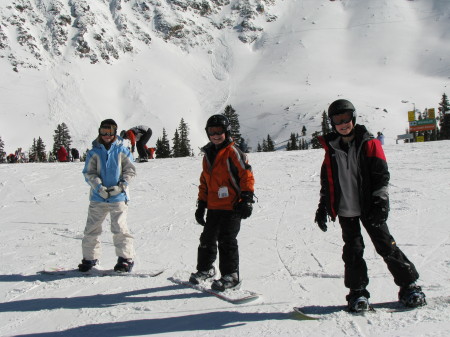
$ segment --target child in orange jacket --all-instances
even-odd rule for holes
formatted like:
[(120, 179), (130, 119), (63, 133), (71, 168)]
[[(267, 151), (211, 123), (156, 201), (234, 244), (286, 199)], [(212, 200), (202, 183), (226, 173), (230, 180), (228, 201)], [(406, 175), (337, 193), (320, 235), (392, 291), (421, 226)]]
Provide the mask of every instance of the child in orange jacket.
[[(252, 212), (254, 185), (254, 177), (246, 156), (235, 144), (230, 136), (231, 127), (228, 119), (223, 115), (213, 115), (208, 119), (205, 130), (210, 141), (203, 149), (204, 153), (203, 168), (200, 178), (200, 182), (197, 206), (195, 214), (196, 221), (205, 227), (200, 237), (200, 244), (198, 248), (197, 272), (191, 274), (190, 282), (196, 284), (215, 276), (215, 269), (213, 265), (219, 252), (219, 269), (222, 277), (212, 283), (211, 288), (220, 291), (237, 286), (240, 282), (239, 271), (239, 257), (237, 237), (240, 229), (241, 220), (249, 217)], [(208, 209), (206, 223), (204, 219), (206, 209)]]

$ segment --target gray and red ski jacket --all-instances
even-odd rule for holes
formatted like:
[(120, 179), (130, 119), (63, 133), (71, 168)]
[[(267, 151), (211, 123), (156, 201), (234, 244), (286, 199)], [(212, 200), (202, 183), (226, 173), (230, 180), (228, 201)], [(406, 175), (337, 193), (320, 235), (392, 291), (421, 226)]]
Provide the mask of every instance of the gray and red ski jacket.
[[(357, 171), (358, 194), (361, 211), (361, 219), (364, 221), (370, 213), (375, 196), (389, 201), (388, 186), (390, 176), (385, 155), (380, 142), (371, 135), (363, 125), (356, 125), (354, 130), (357, 161), (358, 166)], [(333, 222), (338, 215), (340, 198), (342, 191), (339, 183), (338, 172), (338, 166), (335, 157), (335, 150), (330, 146), (330, 142), (341, 136), (333, 132), (323, 136), (319, 136), (318, 139), (325, 151), (325, 155), (321, 170), (321, 178), (320, 203), (325, 204), (328, 214)]]

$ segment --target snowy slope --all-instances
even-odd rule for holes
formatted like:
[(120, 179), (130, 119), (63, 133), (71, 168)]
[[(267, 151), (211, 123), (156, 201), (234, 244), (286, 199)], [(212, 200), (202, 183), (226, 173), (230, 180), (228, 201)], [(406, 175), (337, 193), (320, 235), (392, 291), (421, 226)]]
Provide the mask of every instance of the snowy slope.
[[(9, 154), (18, 147), (29, 148), (34, 138), (42, 137), (49, 150), (53, 144), (52, 136), (58, 123), (66, 122), (73, 138), (73, 146), (82, 149), (89, 147), (91, 138), (101, 120), (112, 116), (123, 129), (142, 123), (151, 126), (155, 133), (149, 145), (154, 145), (164, 127), (171, 138), (182, 117), (191, 128), (190, 142), (196, 153), (203, 140), (203, 128), (207, 117), (222, 110), (230, 103), (240, 116), (242, 132), (253, 148), (269, 134), (278, 143), (288, 139), (291, 132), (299, 133), (306, 125), (308, 137), (320, 128), (321, 114), (335, 98), (346, 97), (355, 103), (360, 119), (374, 132), (383, 130), (387, 143), (393, 144), (398, 134), (403, 134), (407, 125), (407, 111), (415, 107), (420, 111), (437, 105), (449, 82), (450, 70), (450, 4), (447, 0), (381, 1), (359, 0), (326, 1), (308, 0), (207, 0), (203, 1), (179, 0), (112, 1), (60, 0), (0, 0), (0, 133)], [(200, 3), (209, 4), (210, 10), (205, 12), (199, 7)]]
[[(130, 204), (129, 223), (135, 238), (137, 254), (135, 272), (164, 267), (166, 272), (155, 278), (105, 277), (60, 278), (35, 274), (41, 269), (55, 267), (75, 267), (81, 259), (81, 240), (87, 213), (89, 188), (81, 175), (83, 163), (28, 164), (0, 165), (0, 227), (2, 231), (0, 277), (0, 336), (146, 336), (155, 335), (181, 337), (198, 336), (445, 336), (450, 329), (450, 285), (449, 272), (450, 240), (448, 229), (450, 187), (448, 181), (450, 162), (449, 141), (416, 144), (386, 145), (385, 149), (391, 174), (390, 194), (391, 198), (390, 229), (399, 246), (415, 264), (421, 276), (419, 282), (426, 293), (429, 305), (418, 310), (399, 313), (388, 313), (381, 303), (396, 301), (398, 290), (381, 258), (377, 255), (371, 243), (366, 239), (366, 257), (369, 268), (371, 300), (380, 306), (377, 312), (363, 317), (355, 317), (339, 310), (339, 306), (344, 304), (347, 291), (343, 284), (342, 240), (339, 225), (330, 223), (328, 232), (322, 233), (313, 222), (319, 191), (319, 170), (323, 155), (322, 150), (249, 154), (255, 176), (258, 201), (251, 218), (244, 220), (239, 237), (243, 286), (263, 294), (259, 301), (237, 306), (172, 283), (167, 279), (179, 271), (193, 271), (196, 264), (196, 252), (201, 228), (194, 221), (195, 202), (201, 165), (201, 157), (151, 161), (137, 166), (138, 176), (131, 184), (132, 200)], [(116, 259), (109, 229), (106, 223), (102, 239), (103, 248), (102, 267), (111, 268)], [(298, 321), (290, 312), (295, 304), (324, 313), (322, 321)]]

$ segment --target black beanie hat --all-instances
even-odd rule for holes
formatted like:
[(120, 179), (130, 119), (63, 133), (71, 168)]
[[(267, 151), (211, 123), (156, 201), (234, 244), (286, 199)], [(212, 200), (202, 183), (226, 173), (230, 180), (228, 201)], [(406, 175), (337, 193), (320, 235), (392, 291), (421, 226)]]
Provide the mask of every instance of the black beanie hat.
[(100, 135), (100, 129), (104, 128), (108, 128), (112, 130), (114, 130), (114, 135), (118, 134), (117, 133), (117, 123), (112, 119), (107, 119), (102, 121), (98, 130), (98, 131)]
[(111, 126), (115, 126), (116, 130), (117, 128), (117, 123), (112, 119), (106, 119), (101, 122), (100, 127), (104, 126), (105, 125)]

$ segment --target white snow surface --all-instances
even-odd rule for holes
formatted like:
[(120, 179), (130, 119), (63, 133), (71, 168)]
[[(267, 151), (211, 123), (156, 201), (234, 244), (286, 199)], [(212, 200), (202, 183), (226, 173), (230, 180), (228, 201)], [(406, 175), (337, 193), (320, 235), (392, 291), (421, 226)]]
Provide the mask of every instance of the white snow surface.
[[(0, 336), (7, 336), (199, 336), (447, 336), (450, 329), (450, 274), (450, 240), (448, 227), (450, 190), (449, 179), (450, 169), (449, 141), (385, 145), (385, 150), (391, 174), (390, 190), (391, 210), (388, 223), (398, 245), (416, 266), (420, 274), (419, 284), (427, 295), (428, 306), (413, 311), (389, 313), (382, 303), (396, 301), (398, 289), (383, 261), (376, 253), (367, 235), (365, 257), (369, 266), (371, 300), (380, 309), (365, 316), (355, 316), (338, 309), (345, 304), (346, 289), (343, 283), (342, 241), (340, 226), (331, 222), (325, 234), (313, 222), (319, 194), (319, 176), (324, 150), (264, 153), (251, 153), (249, 157), (255, 176), (257, 201), (251, 218), (243, 220), (239, 238), (241, 275), (244, 279), (242, 287), (263, 294), (258, 301), (240, 305), (234, 305), (192, 289), (174, 284), (167, 279), (179, 271), (190, 272), (195, 270), (198, 241), (202, 228), (195, 223), (194, 215), (202, 157), (153, 160), (144, 164), (137, 164), (137, 176), (130, 186), (132, 195), (128, 219), (134, 237), (137, 254), (135, 273), (161, 268), (165, 269), (163, 274), (154, 278), (114, 277), (55, 277), (36, 274), (40, 270), (58, 267), (75, 268), (81, 259), (81, 241), (87, 214), (89, 189), (81, 173), (83, 163), (22, 164), (0, 165), (1, 252), (0, 277)], [(116, 260), (111, 234), (106, 221), (101, 239), (103, 248), (101, 263), (102, 268), (112, 268)], [(303, 306), (324, 313), (321, 320), (313, 321), (298, 320), (292, 313), (292, 306)]]

